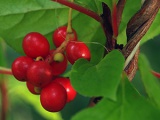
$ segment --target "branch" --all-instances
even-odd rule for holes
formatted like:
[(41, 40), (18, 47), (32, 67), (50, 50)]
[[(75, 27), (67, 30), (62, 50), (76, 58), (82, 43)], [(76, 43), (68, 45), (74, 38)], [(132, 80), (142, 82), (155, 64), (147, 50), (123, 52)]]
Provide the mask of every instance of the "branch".
[(53, 0), (51, 1), (57, 2), (64, 5), (76, 10), (89, 16), (99, 22), (101, 22), (101, 17), (96, 13), (92, 11), (77, 4), (70, 2), (66, 0)]
[(101, 16), (102, 20), (103, 18), (102, 26), (104, 30), (106, 38), (107, 38), (106, 45), (105, 45), (108, 50), (110, 51), (115, 48), (114, 47), (114, 46), (112, 42), (113, 31), (112, 26), (111, 13), (110, 9), (107, 4), (106, 4), (102, 2), (103, 14)]
[(150, 27), (158, 12), (160, 7), (160, 1), (158, 0), (146, 0), (141, 9), (132, 17), (127, 26), (127, 31), (126, 29), (127, 37), (127, 41), (128, 41), (127, 45), (123, 48), (122, 53), (123, 53), (125, 58), (127, 58), (132, 52), (135, 47), (139, 42), (141, 39), (146, 33)]

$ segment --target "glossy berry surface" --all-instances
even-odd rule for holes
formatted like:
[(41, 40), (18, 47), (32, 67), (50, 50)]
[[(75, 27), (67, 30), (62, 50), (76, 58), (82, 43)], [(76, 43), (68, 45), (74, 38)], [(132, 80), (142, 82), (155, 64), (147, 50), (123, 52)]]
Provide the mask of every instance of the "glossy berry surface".
[[(59, 47), (64, 41), (66, 37), (67, 26), (62, 26), (58, 28), (54, 31), (52, 38), (53, 36), (53, 42), (56, 47)], [(75, 37), (71, 38), (72, 41), (76, 41), (77, 39), (77, 34), (75, 30), (73, 29), (72, 28), (74, 36)]]
[(67, 98), (67, 94), (65, 88), (61, 85), (55, 82), (51, 82), (51, 83), (44, 87), (41, 92), (40, 96), (40, 100), (41, 104), (45, 110), (49, 111), (50, 112), (57, 112), (63, 109), (66, 103)]
[(17, 58), (13, 61), (12, 66), (12, 72), (15, 78), (20, 81), (26, 81), (27, 79), (27, 70), (30, 65), (34, 62), (34, 60), (26, 56), (22, 56)]
[(76, 42), (72, 41), (68, 43), (66, 49), (66, 55), (68, 60), (71, 64), (75, 64), (73, 63), (80, 58), (84, 58), (85, 59), (90, 60), (91, 55), (90, 52), (90, 51), (86, 44), (82, 42)]
[(24, 37), (22, 45), (24, 51), (26, 55), (32, 58), (35, 58), (40, 56), (44, 58), (45, 57), (48, 55), (50, 47), (48, 40), (41, 34), (37, 32), (32, 32), (28, 34)]
[(63, 61), (59, 62), (58, 61), (54, 61), (50, 64), (52, 68), (53, 74), (55, 76), (57, 76), (63, 73), (63, 71), (64, 73), (67, 67), (68, 63), (66, 56), (63, 54)]
[(52, 79), (53, 77), (52, 70), (51, 66), (47, 63), (43, 61), (37, 61), (33, 63), (32, 63), (30, 67), (28, 68), (27, 73), (27, 78), (30, 83), (37, 87), (41, 87), (41, 88), (48, 84)]
[(42, 89), (34, 86), (34, 85), (27, 81), (26, 84), (26, 85), (28, 89), (32, 94), (39, 95), (41, 90)]
[(77, 93), (73, 87), (72, 86), (69, 78), (59, 77), (58, 77), (53, 81), (59, 83), (60, 84), (66, 89), (67, 95), (67, 102), (73, 101), (75, 98)]

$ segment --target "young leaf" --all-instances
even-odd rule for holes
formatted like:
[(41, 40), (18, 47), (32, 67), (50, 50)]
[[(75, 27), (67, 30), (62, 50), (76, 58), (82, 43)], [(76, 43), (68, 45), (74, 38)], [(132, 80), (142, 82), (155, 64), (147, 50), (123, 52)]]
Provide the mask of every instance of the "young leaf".
[(72, 84), (77, 91), (81, 94), (88, 96), (102, 96), (115, 100), (116, 98), (116, 96), (117, 88), (120, 82), (121, 76), (122, 70), (123, 72), (124, 62), (124, 58), (122, 54), (117, 50), (114, 50), (108, 54), (96, 65), (94, 65), (83, 59), (76, 62), (72, 69), (70, 79), (71, 77), (71, 80)]
[(151, 70), (149, 66), (149, 63), (147, 62), (147, 58), (145, 58), (145, 56), (141, 54), (139, 58), (139, 63), (138, 61), (139, 68), (141, 75), (142, 81), (143, 83), (145, 88), (150, 100), (157, 106), (160, 108), (160, 93), (159, 95), (160, 88), (160, 84), (157, 78), (154, 76), (153, 75), (151, 72)]
[(119, 87), (117, 95), (118, 96), (117, 101), (113, 101), (106, 98), (102, 99), (97, 105), (91, 108), (88, 108), (80, 112), (74, 116), (73, 116), (72, 120), (84, 120), (82, 119), (89, 120), (156, 120), (160, 119), (160, 110), (156, 108), (150, 103), (141, 96), (139, 94), (133, 87), (127, 78), (128, 77), (124, 77)]

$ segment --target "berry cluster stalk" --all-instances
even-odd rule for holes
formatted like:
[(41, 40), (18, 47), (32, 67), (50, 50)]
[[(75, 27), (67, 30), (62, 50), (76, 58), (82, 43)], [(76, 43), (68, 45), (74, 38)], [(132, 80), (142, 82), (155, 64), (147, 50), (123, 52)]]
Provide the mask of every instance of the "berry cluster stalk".
[[(70, 33), (72, 33), (72, 21), (71, 23), (72, 19), (72, 8), (69, 8), (68, 21), (67, 30), (67, 34)], [(74, 1), (75, 0), (70, 1), (73, 3)]]
[[(69, 41), (73, 38), (74, 38), (74, 34), (72, 28), (72, 7), (69, 8), (68, 18), (68, 22), (67, 29), (66, 34), (67, 32), (65, 40), (56, 50), (55, 49), (53, 53), (50, 53), (52, 54), (48, 56), (45, 60), (46, 62), (50, 63), (55, 59), (53, 59), (55, 54), (58, 53), (63, 53), (64, 52), (67, 45)], [(62, 2), (67, 3), (69, 3), (69, 5), (72, 5), (74, 1), (75, 0), (71, 0), (71, 2), (61, 0), (63, 1), (60, 2), (64, 3)], [(54, 1), (59, 2), (57, 0)]]

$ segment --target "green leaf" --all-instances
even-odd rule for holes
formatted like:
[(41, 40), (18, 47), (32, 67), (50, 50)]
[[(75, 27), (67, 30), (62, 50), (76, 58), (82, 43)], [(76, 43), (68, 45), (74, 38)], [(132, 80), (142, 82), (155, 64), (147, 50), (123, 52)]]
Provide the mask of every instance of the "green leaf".
[[(118, 42), (121, 43), (126, 44), (126, 27), (128, 22), (131, 18), (141, 7), (141, 0), (134, 0), (134, 5), (132, 0), (127, 0), (126, 3), (122, 17), (122, 19), (119, 30)], [(159, 20), (160, 18), (160, 12), (159, 12), (156, 17), (147, 33), (144, 36), (141, 41), (141, 44), (143, 44), (149, 40), (150, 40), (156, 36), (160, 34)]]
[(159, 35), (160, 33), (160, 29), (159, 24), (160, 26), (159, 22), (160, 18), (160, 11), (156, 16), (156, 17), (152, 24), (150, 28), (144, 37), (142, 38), (141, 43), (142, 44), (143, 44), (149, 40), (152, 40), (154, 37)]
[[(26, 0), (24, 1), (14, 0), (14, 2), (11, 0), (1, 0), (0, 3), (0, 37), (4, 39), (10, 46), (18, 52), (22, 54), (24, 54), (23, 50), (22, 49), (22, 41), (25, 35), (30, 32), (35, 31), (39, 32), (46, 36), (50, 42), (51, 48), (54, 46), (52, 42), (52, 34), (54, 30), (58, 27), (62, 25), (66, 25), (67, 24), (68, 14), (68, 7), (66, 7), (57, 3), (53, 2), (49, 0)], [(98, 22), (87, 16), (83, 14), (76, 11), (73, 11), (73, 19), (72, 23), (73, 27), (77, 32), (80, 40), (86, 42), (96, 41), (103, 45), (104, 45), (105, 38), (103, 33), (102, 28)], [(125, 31), (127, 23), (132, 16), (133, 16), (136, 11), (138, 11), (141, 5), (141, 0), (135, 0), (133, 5), (131, 0), (126, 0), (126, 4), (122, 18), (122, 20), (119, 31), (118, 42), (121, 43), (126, 43), (126, 36)], [(78, 1), (80, 5), (85, 5), (85, 7), (89, 7), (92, 10), (99, 13), (100, 14), (102, 13), (102, 9), (101, 2), (105, 2), (106, 3), (110, 6), (111, 2), (111, 0), (76, 0)], [(160, 32), (157, 26), (160, 14), (158, 14), (156, 19), (148, 33), (145, 36), (142, 41), (144, 41), (144, 42), (148, 39), (152, 38), (158, 34), (160, 33)], [(94, 39), (95, 34), (100, 39)], [(102, 32), (98, 32), (99, 29)], [(94, 33), (99, 33), (97, 34)]]
[(127, 24), (133, 15), (140, 9), (141, 5), (141, 0), (134, 0), (134, 4), (133, 5), (133, 0), (126, 0), (126, 2), (122, 16), (122, 18), (119, 30), (118, 41), (117, 39), (118, 43), (126, 44), (126, 39), (127, 41), (126, 34), (126, 30)]
[[(96, 63), (100, 61), (102, 59), (104, 52), (104, 48), (106, 49), (104, 45), (105, 45), (105, 43), (106, 39), (102, 28), (98, 22), (89, 17), (85, 15), (80, 13), (79, 15), (78, 13), (78, 17), (74, 17), (72, 21), (73, 28), (75, 28), (78, 34), (78, 39), (79, 41), (83, 41), (89, 48), (91, 52), (91, 54), (92, 62)], [(88, 26), (85, 26), (86, 25)]]
[(141, 75), (142, 81), (144, 85), (146, 91), (150, 99), (155, 105), (156, 107), (157, 105), (160, 109), (160, 93), (159, 95), (160, 87), (160, 83), (158, 79), (154, 76), (153, 75), (151, 72), (151, 68), (148, 66), (150, 66), (147, 59), (144, 55), (141, 54), (139, 58), (139, 63), (138, 61), (139, 68)]
[[(1, 10), (0, 13), (0, 37), (1, 37), (14, 49), (18, 52), (22, 54), (24, 54), (23, 50), (22, 49), (22, 41), (25, 35), (30, 32), (35, 31), (39, 32), (46, 36), (50, 42), (51, 48), (53, 47), (52, 38), (52, 34), (55, 29), (62, 25), (66, 25), (68, 20), (68, 8), (64, 6), (54, 2), (43, 0), (39, 1), (31, 0), (23, 1), (19, 2), (19, 0), (15, 0), (13, 4), (9, 4), (13, 2), (11, 1), (1, 0), (0, 3)], [(73, 15), (72, 25), (73, 27), (77, 32), (79, 40), (87, 43), (93, 53), (102, 56), (104, 50), (103, 46), (105, 43), (105, 37), (102, 28), (101, 28), (99, 23), (91, 18), (83, 14), (76, 11), (73, 11)], [(94, 47), (98, 47), (98, 51), (95, 52), (96, 48)], [(100, 59), (103, 57), (101, 57), (94, 55), (95, 56)], [(99, 44), (99, 45), (95, 44), (95, 40)], [(94, 58), (95, 62), (97, 62), (96, 58), (95, 60)], [(95, 3), (96, 5), (96, 0)]]
[(116, 99), (116, 94), (117, 88), (119, 84), (121, 78), (121, 74), (124, 66), (124, 58), (122, 54), (117, 50), (114, 50), (108, 54), (96, 65), (94, 65), (83, 59), (78, 61), (73, 65), (70, 78), (71, 78), (72, 85), (73, 85), (76, 90), (81, 94), (88, 96), (102, 96), (110, 98), (114, 100)]
[(99, 14), (103, 13), (102, 12), (102, 6), (101, 2), (98, 1), (100, 0), (75, 0), (75, 4), (76, 3), (91, 10)]
[[(1, 0), (0, 3), (0, 37), (1, 37), (13, 48), (20, 53), (23, 53), (22, 46), (22, 40), (26, 34), (30, 32), (35, 31), (42, 33), (42, 34), (46, 35), (52, 32), (57, 26), (57, 19), (55, 16), (55, 10), (59, 8), (59, 9), (63, 9), (60, 11), (64, 11), (65, 9), (64, 10), (65, 7), (61, 5), (51, 1), (44, 0), (38, 1), (40, 0), (24, 0), (26, 1), (15, 0), (14, 2), (11, 0)], [(62, 24), (66, 23), (66, 21), (64, 22), (63, 20)], [(65, 14), (65, 11), (63, 14), (59, 14), (61, 15)]]
[(82, 119), (89, 120), (159, 120), (160, 118), (160, 110), (156, 108), (139, 94), (133, 87), (127, 78), (128, 77), (124, 77), (119, 87), (117, 95), (118, 97), (117, 101), (113, 101), (106, 98), (104, 98), (95, 106), (94, 107), (85, 109), (74, 116), (73, 116), (72, 120), (84, 120)]

